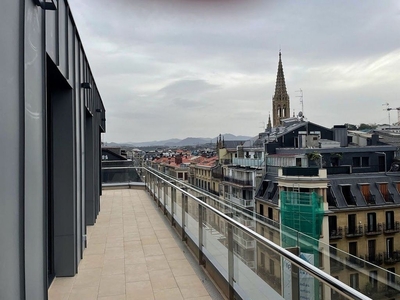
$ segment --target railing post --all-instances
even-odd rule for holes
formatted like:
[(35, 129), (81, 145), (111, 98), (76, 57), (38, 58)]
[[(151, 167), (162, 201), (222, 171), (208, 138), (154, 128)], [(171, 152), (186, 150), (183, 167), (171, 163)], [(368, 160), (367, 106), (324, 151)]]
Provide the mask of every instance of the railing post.
[(166, 181), (164, 181), (163, 184), (163, 196), (164, 208), (163, 206), (164, 215), (167, 215), (167, 207), (166, 209), (167, 201), (167, 196), (166, 189), (168, 189), (168, 186)]
[(183, 192), (182, 195), (182, 209), (181, 207), (182, 215), (182, 222), (181, 233), (181, 237), (182, 241), (186, 241), (185, 228), (186, 224), (185, 215), (186, 211), (187, 197)]
[(234, 279), (234, 264), (233, 243), (233, 225), (230, 223), (228, 223), (228, 285), (229, 283), (228, 298), (230, 300), (234, 300), (234, 289), (233, 285)]
[(153, 182), (153, 198), (155, 202), (157, 199), (158, 194), (157, 196), (156, 193), (155, 193), (158, 187), (158, 177), (154, 177)]
[(145, 186), (145, 190), (149, 191), (147, 190), (149, 190), (147, 186), (147, 178), (148, 174), (147, 176), (147, 170), (145, 170), (144, 182)]
[[(292, 263), (290, 263), (291, 265), (291, 273), (292, 293), (292, 299), (300, 299), (300, 281), (299, 283), (300, 278), (299, 271), (300, 273), (299, 267)], [(296, 247), (291, 248), (287, 248), (288, 251), (291, 252), (297, 256), (301, 255), (300, 254), (299, 247), (301, 246), (297, 245)]]
[(176, 190), (175, 188), (171, 186), (171, 226), (175, 226), (175, 220), (174, 216), (175, 212), (176, 198)]
[(146, 181), (147, 179), (148, 189), (150, 196), (152, 195), (151, 187), (152, 181), (152, 174), (149, 172), (147, 172)]
[(153, 199), (155, 199), (155, 190), (156, 182), (155, 184), (156, 178), (153, 174), (151, 183), (152, 193)]
[(157, 201), (158, 207), (161, 207), (161, 197), (162, 191), (161, 193), (163, 182), (163, 180), (159, 179), (158, 180), (158, 194), (157, 192), (158, 197)]
[[(199, 242), (198, 251), (199, 249), (198, 256), (199, 265), (204, 265), (203, 254), (202, 247), (203, 249), (203, 211), (205, 214), (206, 210), (201, 204), (198, 204), (199, 218), (198, 225), (199, 223), (199, 229), (198, 234)], [(206, 219), (205, 217), (204, 219)]]

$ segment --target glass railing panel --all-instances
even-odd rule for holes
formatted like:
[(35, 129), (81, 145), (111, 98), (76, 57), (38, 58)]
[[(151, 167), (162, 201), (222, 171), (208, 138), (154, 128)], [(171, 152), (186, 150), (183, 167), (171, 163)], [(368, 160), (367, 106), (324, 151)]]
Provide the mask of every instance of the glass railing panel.
[(186, 227), (185, 229), (186, 233), (192, 240), (198, 247), (199, 245), (199, 238), (198, 234), (199, 230), (199, 209), (197, 201), (193, 200), (190, 196), (187, 199), (187, 209), (185, 215), (185, 221)]
[(102, 168), (101, 173), (102, 183), (105, 184), (119, 184), (123, 183), (142, 182), (142, 181), (135, 168), (131, 167), (110, 167), (108, 168)]
[(166, 192), (165, 197), (165, 207), (168, 212), (171, 213), (171, 205), (172, 201), (171, 196), (171, 188), (168, 186), (166, 186), (165, 189)]
[(226, 280), (228, 280), (228, 260), (227, 235), (226, 222), (222, 219), (216, 214), (209, 210), (206, 210), (206, 220), (203, 224), (203, 252), (206, 257)]
[(279, 254), (270, 248), (258, 242), (256, 248), (256, 258), (257, 260), (256, 271), (259, 277), (278, 294), (282, 296), (282, 287), (281, 283), (282, 273), (281, 258)]
[(383, 268), (376, 264), (373, 264), (367, 261), (372, 260), (380, 263), (381, 258), (379, 254), (376, 254), (370, 257), (352, 255), (338, 249), (331, 247), (330, 250), (331, 252), (329, 256), (329, 267), (327, 270), (333, 277), (337, 278), (344, 283), (359, 291), (365, 295), (374, 299), (400, 299), (400, 286), (399, 275), (391, 272), (388, 270)]
[(159, 201), (160, 201), (162, 205), (165, 205), (164, 192), (164, 183), (160, 181), (158, 184), (159, 197)]
[(182, 194), (181, 192), (177, 190), (176, 193), (176, 198), (174, 203), (173, 204), (173, 210), (174, 214), (173, 217), (178, 224), (180, 225), (178, 226), (182, 226)]
[(157, 178), (153, 183), (153, 185), (152, 189), (153, 187), (153, 192), (156, 198), (158, 198), (159, 195), (158, 182), (159, 179)]
[[(315, 278), (321, 278), (326, 282), (337, 287), (337, 283), (333, 284), (331, 280), (317, 274), (315, 270), (321, 270), (337, 278), (349, 287), (353, 287), (366, 295), (373, 295), (372, 299), (387, 299), (388, 295), (395, 298), (398, 293), (399, 276), (386, 270), (365, 261), (365, 257), (353, 256), (345, 252), (334, 249), (320, 240), (311, 238), (290, 228), (280, 229), (284, 226), (264, 217), (257, 216), (251, 211), (213, 197), (181, 183), (180, 186), (186, 190), (194, 193), (198, 198), (187, 197), (187, 202), (185, 214), (186, 234), (196, 241), (198, 237), (199, 204), (206, 203), (221, 213), (216, 213), (209, 208), (205, 208), (206, 212), (203, 219), (203, 253), (219, 272), (228, 280), (228, 224), (239, 228), (232, 230), (234, 278), (233, 283), (236, 292), (240, 295), (245, 295), (245, 299), (259, 298), (252, 293), (263, 293), (258, 290), (248, 286), (249, 282), (245, 274), (256, 277), (253, 281), (260, 280), (282, 298), (284, 294), (283, 286), (287, 285), (288, 278), (285, 274), (285, 266), (293, 267), (289, 260), (284, 261), (281, 254), (272, 249), (277, 247), (267, 243), (268, 241), (294, 252), (304, 260), (314, 266), (314, 270), (309, 269), (313, 275), (312, 295), (317, 299), (329, 299), (327, 295), (335, 297), (336, 293), (343, 298), (343, 285), (341, 292), (331, 291), (329, 287), (319, 283)], [(182, 191), (176, 190), (176, 204), (173, 211), (176, 222), (181, 225), (182, 211)], [(256, 222), (254, 229), (267, 240), (259, 239), (249, 230), (236, 224), (231, 217), (244, 226), (247, 220)], [(254, 263), (249, 255), (242, 250), (254, 249)], [(368, 256), (370, 261), (380, 261), (379, 252), (374, 257)], [(301, 287), (295, 285), (297, 293)], [(358, 295), (356, 299), (365, 299)]]
[(234, 274), (235, 290), (242, 299), (283, 299), (281, 291), (281, 271), (282, 269), (280, 256), (276, 253), (274, 254), (272, 250), (266, 247), (256, 247), (256, 240), (237, 227), (234, 227), (233, 232)]

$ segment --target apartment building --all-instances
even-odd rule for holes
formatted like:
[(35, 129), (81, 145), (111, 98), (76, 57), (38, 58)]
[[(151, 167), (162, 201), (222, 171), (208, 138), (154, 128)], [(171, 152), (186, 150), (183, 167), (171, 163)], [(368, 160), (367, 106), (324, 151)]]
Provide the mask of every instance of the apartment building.
[(150, 166), (155, 169), (184, 182), (188, 182), (189, 174), (189, 168), (192, 158), (189, 153), (182, 153), (180, 152), (172, 156), (156, 158), (149, 162)]
[[(329, 261), (317, 258), (318, 252), (314, 253), (314, 264), (330, 270), (331, 274), (347, 284), (368, 295), (391, 294), (388, 290), (382, 290), (378, 283), (377, 276), (385, 276), (388, 283), (395, 278), (390, 273), (382, 272), (380, 267), (394, 273), (399, 273), (399, 246), (396, 237), (399, 231), (400, 198), (398, 182), (400, 178), (398, 162), (395, 157), (396, 147), (381, 142), (378, 135), (372, 133), (361, 147), (352, 138), (348, 138), (344, 126), (337, 126), (332, 129), (323, 128), (315, 124), (307, 124), (300, 120), (276, 131), (269, 136), (271, 143), (267, 143), (266, 174), (255, 198), (257, 211), (267, 219), (309, 235), (320, 241), (314, 248), (324, 252), (323, 245), (329, 244), (331, 257)], [(359, 275), (344, 266), (344, 258), (340, 258), (341, 250), (353, 255), (349, 258), (355, 267), (364, 268), (369, 275), (368, 279), (358, 277)], [(283, 239), (277, 231), (259, 226), (258, 231), (285, 246), (292, 247), (291, 240)], [(273, 258), (268, 257), (266, 252), (266, 257), (259, 257), (259, 261), (272, 260), (261, 265), (270, 272)], [(278, 277), (281, 270), (274, 270)], [(314, 215), (317, 210), (321, 215)], [(363, 263), (364, 260), (374, 265)], [(305, 202), (301, 203), (302, 196)]]
[(190, 183), (199, 188), (215, 195), (215, 196), (219, 196), (219, 182), (220, 182), (218, 178), (214, 178), (213, 175), (218, 167), (218, 157), (216, 156), (206, 157), (208, 156), (200, 156), (197, 158), (192, 160), (190, 165), (189, 178), (189, 183)]

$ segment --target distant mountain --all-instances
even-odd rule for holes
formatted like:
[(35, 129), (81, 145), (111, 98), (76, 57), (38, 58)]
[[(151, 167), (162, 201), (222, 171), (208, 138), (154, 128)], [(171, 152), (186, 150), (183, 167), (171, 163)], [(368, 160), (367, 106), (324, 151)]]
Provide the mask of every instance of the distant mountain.
[[(120, 143), (119, 145), (123, 145), (133, 147), (159, 146), (175, 147), (192, 146), (201, 145), (209, 143), (216, 143), (218, 137), (212, 138), (204, 138), (188, 137), (184, 139), (172, 139), (157, 141), (142, 142), (138, 142)], [(231, 140), (248, 140), (253, 137), (247, 136), (236, 136), (232, 134), (224, 134), (220, 136), (222, 136), (226, 141)], [(117, 146), (118, 144), (112, 142), (107, 144), (109, 145)]]

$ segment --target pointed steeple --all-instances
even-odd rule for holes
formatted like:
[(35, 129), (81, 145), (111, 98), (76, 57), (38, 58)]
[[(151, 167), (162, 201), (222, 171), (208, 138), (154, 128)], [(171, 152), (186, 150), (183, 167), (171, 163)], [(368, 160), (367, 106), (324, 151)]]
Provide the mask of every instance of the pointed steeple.
[(287, 93), (284, 75), (282, 61), (281, 56), (281, 52), (279, 52), (279, 59), (277, 75), (275, 90), (274, 98), (281, 99), (286, 95), (287, 95)]
[(272, 127), (271, 120), (271, 115), (269, 114), (267, 126), (266, 130), (267, 129), (266, 131), (270, 132)]
[(281, 119), (290, 118), (290, 102), (286, 87), (282, 61), (281, 56), (281, 51), (279, 51), (279, 58), (277, 76), (275, 90), (275, 94), (274, 94), (272, 103), (273, 105), (273, 126), (275, 127), (280, 125)]

